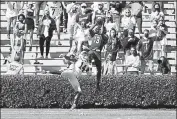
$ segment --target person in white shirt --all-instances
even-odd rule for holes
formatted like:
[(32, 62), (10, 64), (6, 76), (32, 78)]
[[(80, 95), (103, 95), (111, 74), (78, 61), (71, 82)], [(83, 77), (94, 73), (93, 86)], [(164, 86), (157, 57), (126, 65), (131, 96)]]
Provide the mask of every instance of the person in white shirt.
[(23, 66), (20, 62), (21, 59), (20, 56), (16, 55), (14, 58), (14, 61), (13, 61), (8, 64), (7, 65), (7, 72), (4, 74), (13, 75), (22, 74), (23, 72)]
[[(13, 44), (13, 41), (10, 37), (10, 35), (11, 23), (14, 29), (15, 28), (16, 20), (17, 22), (17, 17), (19, 13), (19, 11), (23, 8), (23, 4), (25, 3), (22, 2), (6, 2), (7, 8), (6, 12), (7, 24), (7, 38), (10, 39), (11, 39), (11, 44)], [(14, 36), (13, 35), (14, 38), (13, 39), (16, 37)]]
[(134, 74), (138, 75), (139, 73), (140, 62), (140, 58), (137, 53), (136, 48), (132, 47), (131, 46), (130, 55), (126, 57), (125, 62), (125, 72), (128, 74)]
[(60, 27), (61, 19), (60, 21), (63, 10), (62, 7), (62, 3), (60, 2), (47, 2), (46, 10), (47, 9), (49, 9), (50, 13), (50, 16), (55, 20), (57, 29), (56, 30), (58, 38), (58, 45), (62, 45), (60, 41)]
[(126, 38), (128, 35), (128, 29), (133, 29), (133, 32), (135, 32), (136, 21), (134, 16), (131, 15), (131, 11), (129, 8), (125, 9), (124, 13), (125, 11), (124, 15), (125, 14), (121, 20), (121, 26), (123, 27), (124, 35)]
[(77, 11), (77, 7), (75, 3), (75, 2), (70, 3), (72, 4), (68, 4), (66, 10), (68, 14), (68, 20), (67, 27), (67, 31), (70, 37), (70, 48), (71, 50), (73, 40), (74, 28), (74, 26), (76, 22)]

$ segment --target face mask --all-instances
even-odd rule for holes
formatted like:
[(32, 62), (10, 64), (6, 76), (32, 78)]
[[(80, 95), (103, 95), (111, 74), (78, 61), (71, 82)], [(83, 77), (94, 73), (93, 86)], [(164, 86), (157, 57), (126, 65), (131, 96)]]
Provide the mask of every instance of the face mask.
[(149, 34), (147, 33), (143, 35), (146, 36), (144, 37), (148, 38)]

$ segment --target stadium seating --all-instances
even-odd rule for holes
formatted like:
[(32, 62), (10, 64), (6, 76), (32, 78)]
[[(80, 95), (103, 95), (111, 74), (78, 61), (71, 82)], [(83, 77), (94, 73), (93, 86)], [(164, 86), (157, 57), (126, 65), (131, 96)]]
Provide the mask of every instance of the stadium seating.
[[(24, 69), (25, 74), (40, 74), (42, 70), (48, 70), (46, 69), (51, 68), (54, 70), (58, 70), (66, 67), (67, 66), (63, 63), (63, 59), (58, 56), (63, 53), (67, 53), (69, 49), (69, 38), (67, 34), (61, 33), (61, 40), (62, 46), (57, 46), (57, 35), (55, 32), (51, 42), (51, 47), (49, 57), (49, 59), (37, 59), (40, 55), (39, 44), (39, 39), (38, 41), (36, 34), (36, 30), (34, 33), (33, 39), (34, 37), (32, 51), (28, 51), (29, 47), (28, 43), (27, 41), (27, 46), (25, 54), (25, 64), (24, 62), (25, 71)], [(172, 67), (172, 72), (176, 73), (176, 18), (175, 13), (176, 15), (176, 9), (173, 5), (177, 3), (175, 2), (164, 2), (165, 16), (166, 25), (168, 26), (168, 30), (167, 39), (168, 39), (167, 48), (168, 49), (166, 53)], [(0, 2), (1, 8), (1, 22), (0, 20), (1, 26), (1, 31), (0, 35), (1, 39), (1, 55), (2, 53), (1, 62), (5, 61), (4, 60), (3, 57), (6, 57), (9, 55), (10, 41), (6, 39), (7, 34), (6, 31), (6, 27), (7, 23), (5, 14), (6, 8), (5, 2)], [(150, 29), (149, 13), (143, 13), (143, 30), (146, 29)], [(118, 60), (118, 65), (120, 73), (123, 69), (123, 65), (121, 64), (123, 59), (121, 56)], [(1, 73), (5, 73), (6, 71), (6, 67), (5, 65), (1, 65)], [(151, 8), (151, 2), (147, 2), (146, 5), (150, 11)], [(135, 31), (137, 36), (138, 38), (139, 36), (137, 27)], [(33, 64), (36, 62), (40, 62), (42, 64)], [(40, 12), (40, 17), (42, 13), (43, 12)]]

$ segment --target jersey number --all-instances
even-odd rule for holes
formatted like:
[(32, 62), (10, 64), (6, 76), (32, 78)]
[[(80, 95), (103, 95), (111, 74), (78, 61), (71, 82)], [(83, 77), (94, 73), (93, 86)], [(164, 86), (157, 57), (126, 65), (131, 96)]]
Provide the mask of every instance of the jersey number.
[(101, 37), (97, 36), (95, 42), (96, 43), (98, 44), (100, 42), (100, 38)]
[(53, 16), (55, 12), (55, 9), (52, 9), (53, 12), (52, 13)]

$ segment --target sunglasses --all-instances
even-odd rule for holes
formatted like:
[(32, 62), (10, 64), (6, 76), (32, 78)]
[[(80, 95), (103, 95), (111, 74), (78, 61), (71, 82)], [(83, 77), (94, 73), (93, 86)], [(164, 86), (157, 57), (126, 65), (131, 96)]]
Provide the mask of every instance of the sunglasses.
[(82, 8), (86, 8), (86, 6), (82, 6)]
[(125, 13), (129, 13), (131, 12), (127, 12)]

